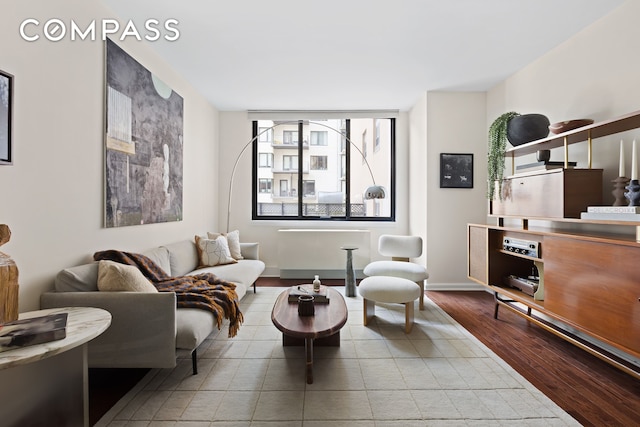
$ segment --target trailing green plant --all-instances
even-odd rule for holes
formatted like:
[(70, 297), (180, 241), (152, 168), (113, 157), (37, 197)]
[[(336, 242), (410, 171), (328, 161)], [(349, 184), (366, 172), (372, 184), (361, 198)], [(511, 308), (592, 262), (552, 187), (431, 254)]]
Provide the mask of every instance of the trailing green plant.
[(506, 150), (507, 134), (507, 127), (508, 123), (511, 119), (521, 114), (511, 111), (503, 114), (496, 119), (491, 125), (488, 132), (488, 185), (487, 198), (492, 201), (495, 197), (495, 182), (498, 181), (498, 192), (500, 196), (505, 164), (504, 161), (504, 155)]

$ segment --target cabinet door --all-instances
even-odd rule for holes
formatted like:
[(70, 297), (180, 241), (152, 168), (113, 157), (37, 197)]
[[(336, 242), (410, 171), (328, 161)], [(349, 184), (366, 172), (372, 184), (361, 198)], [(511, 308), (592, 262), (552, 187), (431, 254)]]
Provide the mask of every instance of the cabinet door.
[(496, 215), (509, 215), (539, 217), (563, 217), (563, 197), (564, 191), (562, 170), (551, 173), (508, 178), (503, 181), (502, 194), (503, 199), (492, 201), (492, 213)]
[(488, 258), (488, 228), (485, 226), (468, 225), (468, 277), (473, 280), (485, 285), (487, 284)]
[(640, 247), (605, 243), (558, 237), (545, 237), (544, 246), (545, 272), (545, 308), (571, 325), (638, 357), (640, 353), (640, 271), (637, 264), (640, 257)]
[(503, 181), (502, 193), (502, 200), (496, 199), (491, 202), (491, 214), (496, 215), (509, 215), (529, 217), (562, 218), (579, 218), (581, 212), (586, 211), (587, 206), (602, 205), (602, 169), (559, 169), (534, 174), (511, 177)]

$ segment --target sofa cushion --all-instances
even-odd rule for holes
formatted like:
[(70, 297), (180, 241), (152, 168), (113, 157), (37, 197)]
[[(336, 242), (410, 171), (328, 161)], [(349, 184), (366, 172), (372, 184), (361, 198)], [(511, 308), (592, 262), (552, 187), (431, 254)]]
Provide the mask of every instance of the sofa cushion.
[(162, 246), (167, 249), (169, 253), (171, 275), (175, 277), (184, 275), (196, 269), (198, 265), (198, 256), (196, 246), (194, 240), (184, 240), (182, 241)]
[(226, 237), (224, 236), (220, 236), (215, 239), (206, 239), (199, 236), (195, 236), (195, 240), (199, 258), (199, 268), (210, 266), (214, 266), (228, 264), (237, 262), (231, 255)]
[(166, 247), (156, 247), (142, 252), (142, 255), (145, 255), (153, 261), (169, 275), (172, 275), (171, 268), (169, 252)]
[(220, 265), (212, 267), (201, 268), (189, 273), (193, 275), (204, 273), (211, 273), (215, 275), (219, 278), (236, 284), (236, 291), (239, 300), (243, 298), (247, 290), (265, 269), (264, 261), (258, 260), (243, 259), (234, 264)]
[(231, 256), (236, 260), (243, 259), (241, 248), (239, 233), (239, 230), (235, 230), (228, 233), (216, 233), (208, 232), (206, 236), (210, 239), (216, 239), (221, 236), (226, 237), (230, 252)]
[(94, 263), (84, 264), (79, 266), (67, 268), (60, 271), (55, 278), (55, 290), (61, 292), (83, 292), (98, 291), (97, 281), (98, 275), (98, 262), (92, 262)]
[(205, 310), (193, 308), (182, 308), (176, 311), (176, 348), (181, 349), (192, 350), (202, 343), (212, 331), (216, 329), (216, 324), (215, 319), (212, 313)]
[(99, 291), (118, 291), (141, 292), (158, 292), (154, 285), (147, 279), (137, 267), (106, 260), (100, 260), (98, 266), (98, 276), (97, 283)]

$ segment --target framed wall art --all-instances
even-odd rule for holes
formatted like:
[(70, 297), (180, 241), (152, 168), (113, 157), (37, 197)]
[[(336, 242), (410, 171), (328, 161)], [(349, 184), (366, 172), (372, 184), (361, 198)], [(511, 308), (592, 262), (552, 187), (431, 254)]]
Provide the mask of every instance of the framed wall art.
[(106, 40), (106, 80), (105, 97), (106, 101), (105, 156), (105, 227), (115, 227), (177, 221), (182, 221), (183, 187), (183, 98), (112, 41)]
[(473, 188), (473, 154), (440, 153), (440, 188)]
[(0, 70), (0, 165), (8, 165), (12, 164), (12, 115), (13, 93), (13, 75), (12, 75)]

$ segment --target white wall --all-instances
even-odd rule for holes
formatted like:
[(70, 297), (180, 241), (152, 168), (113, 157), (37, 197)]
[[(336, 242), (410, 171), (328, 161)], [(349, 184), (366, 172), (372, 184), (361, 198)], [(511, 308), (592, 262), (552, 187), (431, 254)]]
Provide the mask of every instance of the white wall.
[(423, 254), (418, 261), (430, 268), (427, 256), (427, 240), (430, 236), (427, 229), (427, 220), (429, 213), (427, 206), (427, 195), (425, 191), (428, 181), (427, 177), (429, 165), (426, 161), (427, 157), (427, 95), (425, 92), (409, 111), (409, 149), (410, 153), (408, 166), (409, 172), (409, 192), (411, 196), (409, 200), (409, 234), (420, 236), (424, 239)]
[(14, 165), (0, 167), (0, 184), (3, 194), (0, 206), (0, 223), (7, 223), (12, 231), (11, 241), (0, 249), (15, 260), (19, 268), (20, 311), (39, 309), (39, 295), (52, 287), (55, 274), (63, 268), (89, 261), (95, 251), (111, 248), (136, 251), (186, 238), (211, 229), (217, 222), (217, 158), (215, 154), (217, 139), (217, 111), (143, 43), (123, 43), (123, 48), (180, 94), (184, 99), (184, 221), (178, 222), (109, 229), (103, 228), (103, 178), (104, 44), (100, 41), (62, 41), (54, 43), (44, 39), (30, 43), (20, 39), (18, 27), (25, 18), (36, 18), (42, 22), (55, 17), (67, 22), (73, 19), (79, 22), (114, 17), (95, 2), (80, 0), (51, 1), (47, 0), (4, 0), (0, 20), (0, 69), (15, 75), (13, 136)]
[[(467, 279), (466, 223), (483, 223), (486, 218), (486, 114), (485, 110), (486, 98), (485, 93), (427, 92), (416, 103), (410, 111), (411, 159), (409, 164), (411, 193), (410, 212), (411, 233), (425, 237), (426, 249), (423, 258), (429, 273), (427, 289), (464, 289), (477, 287)], [(472, 189), (440, 189), (440, 153), (472, 153), (474, 157), (474, 185)]]
[[(588, 118), (601, 121), (617, 117), (640, 109), (640, 55), (640, 27), (636, 19), (640, 14), (640, 1), (627, 1), (623, 5), (489, 91), (487, 97), (487, 111), (488, 125), (503, 112), (513, 110), (524, 114), (535, 112), (547, 115), (552, 123), (569, 119)], [(631, 140), (640, 137), (640, 130), (598, 139), (594, 141), (593, 167), (604, 168), (604, 202), (613, 202), (609, 181), (617, 176), (620, 138), (624, 138), (626, 142), (627, 174), (630, 170)], [(575, 144), (570, 147), (570, 161), (577, 161), (579, 167), (587, 167), (586, 144)], [(561, 148), (552, 151), (552, 160), (562, 160), (564, 155)], [(516, 165), (527, 160), (516, 159)], [(510, 161), (506, 165), (510, 171)]]
[[(407, 205), (408, 189), (408, 169), (404, 165), (408, 164), (409, 148), (407, 126), (408, 120), (406, 114), (401, 114), (396, 121), (396, 157), (398, 165), (396, 179), (397, 193), (395, 222), (355, 222), (349, 223), (330, 221), (279, 221), (251, 220), (251, 148), (247, 149), (241, 157), (234, 176), (232, 192), (230, 230), (239, 229), (242, 241), (254, 241), (260, 243), (260, 257), (266, 264), (265, 276), (279, 276), (277, 260), (278, 249), (277, 242), (277, 230), (286, 228), (333, 229), (360, 229), (365, 228), (371, 230), (372, 259), (382, 259), (377, 253), (377, 242), (380, 234), (406, 234), (408, 230), (408, 220), (409, 214)], [(251, 123), (246, 112), (220, 112), (220, 153), (219, 184), (220, 204), (218, 205), (219, 229), (224, 231), (226, 228), (229, 187), (233, 165), (243, 148), (251, 139)]]
[[(485, 110), (486, 100), (485, 93), (428, 92), (427, 97), (427, 205), (428, 209), (427, 224), (427, 258), (430, 277), (428, 282), (430, 288), (438, 287), (442, 289), (469, 286), (470, 282), (467, 277), (466, 230), (467, 223), (484, 222), (486, 209), (486, 114)], [(440, 153), (472, 153), (474, 160), (474, 185), (472, 189), (462, 189), (440, 188)]]

